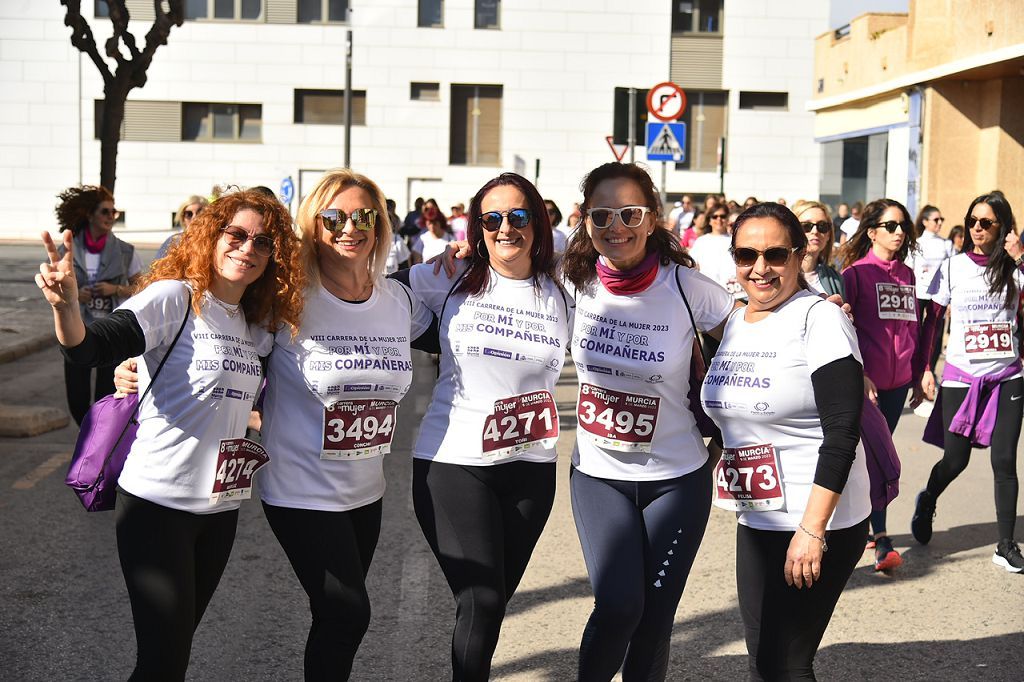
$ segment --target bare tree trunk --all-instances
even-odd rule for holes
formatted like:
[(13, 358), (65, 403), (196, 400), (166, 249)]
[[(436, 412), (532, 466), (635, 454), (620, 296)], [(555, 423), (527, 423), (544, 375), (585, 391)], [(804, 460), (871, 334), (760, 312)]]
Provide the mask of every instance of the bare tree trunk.
[(116, 181), (116, 168), (118, 148), (121, 137), (121, 129), (124, 118), (127, 90), (112, 83), (104, 89), (104, 99), (102, 105), (102, 119), (100, 135), (101, 143), (100, 176), (100, 184), (113, 193)]

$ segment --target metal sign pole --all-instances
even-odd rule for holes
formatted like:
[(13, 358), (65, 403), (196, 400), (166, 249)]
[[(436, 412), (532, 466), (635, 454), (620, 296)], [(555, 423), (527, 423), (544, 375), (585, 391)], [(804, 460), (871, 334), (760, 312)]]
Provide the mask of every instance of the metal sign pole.
[(663, 161), (661, 164), (661, 184), (660, 199), (664, 208), (667, 198), (666, 184), (667, 170), (667, 163)]
[(352, 115), (352, 99), (351, 83), (352, 61), (352, 52), (353, 42), (351, 29), (346, 30), (346, 62), (345, 79), (344, 102), (344, 120), (345, 124), (344, 137), (344, 168), (351, 168), (351, 137)]
[(629, 88), (628, 117), (628, 131), (627, 142), (629, 150), (629, 160), (631, 164), (634, 163), (635, 131), (636, 112), (635, 99), (636, 89), (632, 87)]

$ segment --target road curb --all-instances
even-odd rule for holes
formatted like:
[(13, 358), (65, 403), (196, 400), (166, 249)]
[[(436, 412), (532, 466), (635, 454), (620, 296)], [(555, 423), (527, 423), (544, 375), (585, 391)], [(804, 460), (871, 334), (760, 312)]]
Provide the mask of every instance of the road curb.
[(66, 412), (56, 408), (44, 406), (27, 406), (0, 404), (0, 436), (4, 437), (27, 438), (63, 428), (68, 425), (70, 420)]
[(53, 332), (48, 332), (37, 334), (9, 346), (0, 349), (0, 364), (7, 363), (43, 349), (56, 343), (57, 339)]

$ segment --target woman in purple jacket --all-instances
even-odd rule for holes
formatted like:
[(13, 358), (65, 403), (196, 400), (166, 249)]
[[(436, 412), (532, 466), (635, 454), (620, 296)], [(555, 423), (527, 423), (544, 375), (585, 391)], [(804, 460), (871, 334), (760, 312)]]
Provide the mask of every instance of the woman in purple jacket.
[[(895, 430), (908, 394), (913, 386), (912, 406), (921, 402), (920, 378), (924, 362), (917, 357), (919, 326), (914, 271), (902, 262), (915, 245), (913, 222), (905, 207), (893, 199), (879, 199), (865, 206), (857, 232), (846, 242), (841, 257), (846, 300), (852, 306), (860, 350), (864, 360), (865, 392), (883, 414), (891, 433)], [(875, 571), (896, 569), (903, 562), (886, 532), (886, 510), (871, 512), (871, 523), (875, 545)]]

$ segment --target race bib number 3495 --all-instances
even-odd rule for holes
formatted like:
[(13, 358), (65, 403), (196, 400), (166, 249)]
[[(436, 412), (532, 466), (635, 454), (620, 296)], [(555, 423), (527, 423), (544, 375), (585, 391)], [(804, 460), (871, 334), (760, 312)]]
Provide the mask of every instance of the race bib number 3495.
[(607, 449), (626, 452), (650, 452), (660, 405), (660, 398), (613, 390), (586, 383), (581, 383), (577, 412), (579, 425), (588, 438), (597, 445)]
[(493, 412), (486, 417), (482, 434), (482, 452), (485, 459), (491, 461), (508, 458), (539, 445), (546, 447), (553, 446), (559, 435), (559, 426), (556, 405), (549, 391), (541, 390), (495, 401)]

